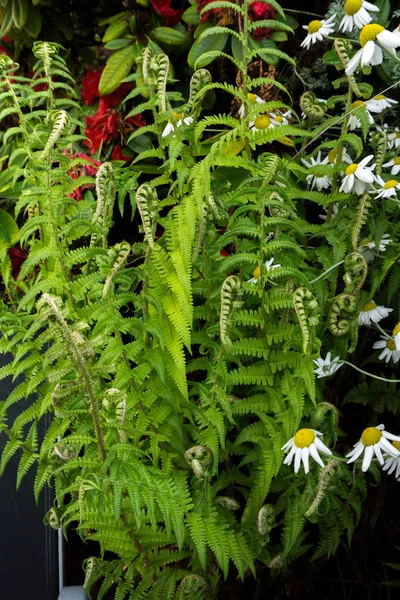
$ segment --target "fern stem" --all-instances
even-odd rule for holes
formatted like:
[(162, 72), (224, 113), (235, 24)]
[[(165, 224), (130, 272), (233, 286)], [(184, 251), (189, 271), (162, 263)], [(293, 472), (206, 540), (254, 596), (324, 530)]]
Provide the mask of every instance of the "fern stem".
[(332, 266), (326, 270), (319, 276), (310, 282), (310, 284), (314, 284), (315, 283), (324, 277), (330, 272), (338, 267), (344, 263), (344, 260), (342, 260)]
[(86, 366), (85, 361), (72, 333), (69, 328), (60, 309), (57, 304), (54, 297), (46, 293), (44, 293), (41, 300), (47, 304), (58, 322), (65, 340), (71, 351), (72, 358), (81, 377), (90, 408), (94, 430), (98, 445), (98, 450), (101, 460), (104, 461), (106, 457), (104, 441), (100, 425), (99, 415), (94, 386), (88, 370)]

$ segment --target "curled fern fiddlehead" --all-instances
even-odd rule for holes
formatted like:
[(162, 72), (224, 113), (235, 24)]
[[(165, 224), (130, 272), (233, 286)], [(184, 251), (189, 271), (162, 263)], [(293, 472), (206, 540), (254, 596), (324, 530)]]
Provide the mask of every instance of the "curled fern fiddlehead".
[(266, 504), (261, 507), (258, 513), (257, 520), (257, 530), (260, 536), (264, 537), (268, 535), (275, 525), (275, 521), (276, 515), (274, 506), (271, 504)]
[(360, 252), (353, 252), (346, 256), (344, 263), (344, 268), (345, 272), (343, 279), (346, 285), (345, 293), (350, 294), (357, 295), (361, 288), (365, 280), (368, 270), (366, 259)]
[(157, 211), (158, 201), (156, 190), (148, 184), (143, 184), (138, 189), (136, 193), (136, 199), (137, 205), (141, 218), (146, 239), (150, 248), (154, 248), (154, 238), (155, 222), (154, 220), (158, 213)]
[(324, 119), (327, 111), (327, 105), (319, 101), (316, 96), (313, 92), (304, 92), (300, 99), (300, 106), (303, 112), (308, 118), (316, 121)]
[(340, 294), (334, 301), (330, 309), (328, 317), (328, 326), (332, 334), (338, 336), (345, 335), (349, 331), (351, 326), (358, 316), (359, 309), (357, 299), (353, 296), (349, 294)]
[(310, 290), (304, 287), (300, 287), (293, 293), (293, 303), (298, 318), (302, 333), (303, 341), (303, 351), (305, 354), (309, 352), (313, 334), (312, 330), (315, 328), (319, 321), (319, 308), (317, 300)]
[[(93, 217), (92, 221), (94, 225), (102, 226), (103, 230), (103, 247), (105, 247), (107, 243), (106, 237), (109, 229), (111, 227), (112, 215), (115, 193), (115, 183), (113, 167), (110, 163), (103, 163), (99, 168), (96, 174), (96, 182), (97, 204), (96, 211)], [(93, 234), (91, 238), (91, 246), (98, 240), (96, 234)]]
[[(349, 57), (349, 53), (352, 49), (352, 45), (350, 41), (342, 39), (335, 39), (334, 44), (334, 48), (342, 64), (344, 69), (345, 69), (350, 59)], [(347, 75), (350, 87), (355, 94), (359, 97), (363, 97), (363, 93), (360, 89), (354, 76), (352, 75)]]
[(387, 148), (387, 132), (382, 128), (374, 132), (371, 137), (371, 144), (375, 151), (375, 160), (376, 166), (375, 170), (377, 175), (382, 175), (382, 166), (385, 159)]
[(220, 324), (220, 332), (221, 342), (224, 344), (229, 343), (229, 338), (228, 333), (231, 321), (233, 310), (239, 306), (238, 299), (241, 294), (241, 284), (239, 279), (235, 276), (229, 276), (222, 285), (221, 290), (221, 301)]
[(212, 466), (214, 457), (212, 451), (207, 446), (195, 446), (187, 450), (184, 455), (185, 459), (191, 467), (195, 475), (198, 479), (202, 479), (206, 478), (210, 476), (210, 467)]
[(352, 246), (354, 250), (357, 250), (359, 242), (360, 234), (362, 228), (367, 221), (368, 214), (371, 207), (371, 201), (367, 192), (361, 198), (358, 206), (354, 224), (352, 229), (352, 233), (351, 237), (352, 241)]
[(207, 85), (211, 83), (212, 79), (211, 75), (209, 71), (205, 69), (198, 69), (193, 75), (190, 82), (190, 92), (189, 99), (187, 105), (187, 109), (190, 113), (196, 108), (197, 104), (201, 101), (202, 97), (200, 94), (201, 90)]
[(321, 471), (319, 477), (317, 492), (315, 497), (312, 503), (308, 509), (305, 513), (305, 516), (310, 519), (318, 509), (328, 489), (330, 482), (338, 467), (340, 467), (340, 462), (332, 458)]
[(40, 156), (40, 160), (42, 160), (48, 156), (51, 150), (55, 145), (69, 122), (69, 116), (67, 112), (63, 110), (55, 110), (57, 111), (52, 111), (47, 115), (46, 121), (53, 122), (53, 127), (51, 133), (45, 146)]
[(152, 66), (154, 71), (156, 75), (157, 85), (157, 92), (159, 103), (161, 113), (166, 112), (167, 108), (167, 104), (166, 89), (169, 70), (170, 64), (168, 56), (164, 54), (160, 54), (155, 56), (152, 62)]
[(128, 257), (131, 249), (130, 244), (126, 242), (121, 242), (123, 243), (118, 244), (113, 248), (113, 252), (117, 250), (117, 256), (111, 271), (106, 280), (104, 284), (102, 296), (104, 298), (106, 297), (110, 289), (113, 280), (115, 276), (124, 264)]

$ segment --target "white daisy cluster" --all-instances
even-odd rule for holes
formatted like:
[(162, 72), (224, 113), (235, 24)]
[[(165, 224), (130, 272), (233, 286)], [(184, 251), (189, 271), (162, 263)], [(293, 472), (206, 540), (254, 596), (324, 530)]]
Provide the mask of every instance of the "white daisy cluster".
[[(395, 472), (396, 477), (400, 482), (400, 437), (385, 431), (385, 425), (381, 424), (375, 427), (368, 427), (363, 431), (360, 439), (346, 456), (348, 464), (353, 463), (362, 456), (362, 471), (366, 472), (375, 456), (384, 471), (391, 473)], [(322, 441), (322, 433), (313, 429), (301, 428), (281, 449), (287, 454), (282, 464), (290, 466), (294, 460), (294, 472), (298, 473), (302, 463), (305, 474), (309, 474), (309, 457), (313, 458), (319, 466), (325, 467), (319, 452), (329, 456), (333, 455), (331, 451)]]
[[(247, 283), (256, 284), (258, 284), (257, 283), (261, 276), (261, 266), (257, 266), (253, 273), (253, 277), (247, 281)], [(279, 265), (274, 263), (274, 258), (272, 258), (265, 262), (264, 266), (267, 273), (274, 269), (281, 267), (280, 263)]]
[(180, 128), (183, 124), (188, 126), (193, 123), (193, 117), (185, 117), (181, 114), (173, 111), (173, 119), (168, 119), (168, 122), (161, 135), (161, 137), (166, 137), (175, 131), (176, 128)]
[[(372, 22), (374, 13), (379, 13), (379, 7), (365, 0), (346, 0), (343, 7), (345, 15), (339, 25), (339, 31), (344, 33), (352, 32), (354, 28), (360, 30), (359, 39), (361, 48), (355, 54), (348, 63), (346, 67), (346, 73), (351, 76), (359, 66), (382, 64), (383, 59), (383, 50), (392, 55), (396, 55), (396, 50), (400, 45), (400, 35), (398, 27), (393, 31), (386, 30), (382, 25)], [(302, 27), (308, 32), (300, 46), (309, 49), (311, 45), (321, 41), (331, 35), (335, 30), (335, 24), (336, 14), (327, 19), (315, 20)]]

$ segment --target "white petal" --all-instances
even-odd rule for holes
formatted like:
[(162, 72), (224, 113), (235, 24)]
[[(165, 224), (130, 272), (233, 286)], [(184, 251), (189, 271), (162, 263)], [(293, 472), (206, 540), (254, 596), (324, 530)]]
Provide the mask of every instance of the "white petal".
[(383, 30), (377, 35), (377, 39), (381, 44), (389, 49), (392, 48), (397, 48), (400, 44), (400, 39), (395, 35), (391, 32), (387, 30)]
[(295, 458), (294, 469), (295, 473), (298, 473), (300, 467), (301, 457), (301, 449), (297, 448), (296, 447)]
[(375, 48), (375, 44), (373, 40), (369, 40), (365, 45), (362, 51), (361, 65), (363, 66), (369, 63), (371, 59), (373, 56)]
[(324, 464), (322, 460), (319, 455), (315, 445), (315, 443), (313, 443), (309, 448), (311, 457), (322, 467), (324, 467)]
[(365, 472), (367, 471), (371, 463), (374, 452), (373, 446), (367, 446), (365, 450), (362, 465), (362, 471)]
[(383, 465), (384, 463), (384, 461), (379, 443), (379, 442), (373, 446), (375, 454), (380, 464)]
[(294, 444), (290, 451), (285, 458), (282, 464), (289, 465), (292, 463), (296, 450), (296, 446), (295, 448)]
[(360, 49), (353, 57), (349, 62), (346, 67), (345, 72), (349, 75), (353, 74), (357, 67), (360, 63), (362, 55), (362, 49)]
[(316, 437), (313, 442), (318, 450), (323, 453), (329, 455), (333, 454), (332, 453), (330, 449), (317, 437)]
[(309, 471), (309, 448), (307, 447), (301, 449), (301, 458), (303, 462), (305, 474), (307, 474)]
[(369, 183), (373, 183), (374, 179), (374, 176), (372, 172), (366, 168), (364, 168), (359, 165), (356, 172), (356, 177), (362, 181), (365, 182)]
[(362, 453), (365, 447), (364, 446), (361, 442), (358, 442), (352, 451), (345, 456), (349, 458), (348, 463), (354, 462)]

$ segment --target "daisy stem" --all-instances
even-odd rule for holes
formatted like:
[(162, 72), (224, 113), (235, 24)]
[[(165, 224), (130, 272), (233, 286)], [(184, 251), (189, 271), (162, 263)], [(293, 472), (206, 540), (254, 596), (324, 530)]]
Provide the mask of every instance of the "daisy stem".
[(388, 336), (388, 335), (379, 324), (375, 322), (374, 325), (375, 325), (377, 329), (379, 329), (380, 332), (383, 333), (386, 338), (390, 337), (392, 336)]
[(365, 371), (359, 368), (351, 363), (344, 360), (343, 359), (342, 363), (352, 367), (353, 368), (359, 372), (368, 376), (375, 379), (386, 382), (391, 383), (400, 383), (400, 380), (393, 379), (389, 379), (378, 376)]
[(338, 267), (344, 263), (344, 260), (341, 261), (335, 264), (322, 273), (322, 274), (315, 279), (309, 282), (312, 284), (320, 280), (321, 279), (331, 271)]

